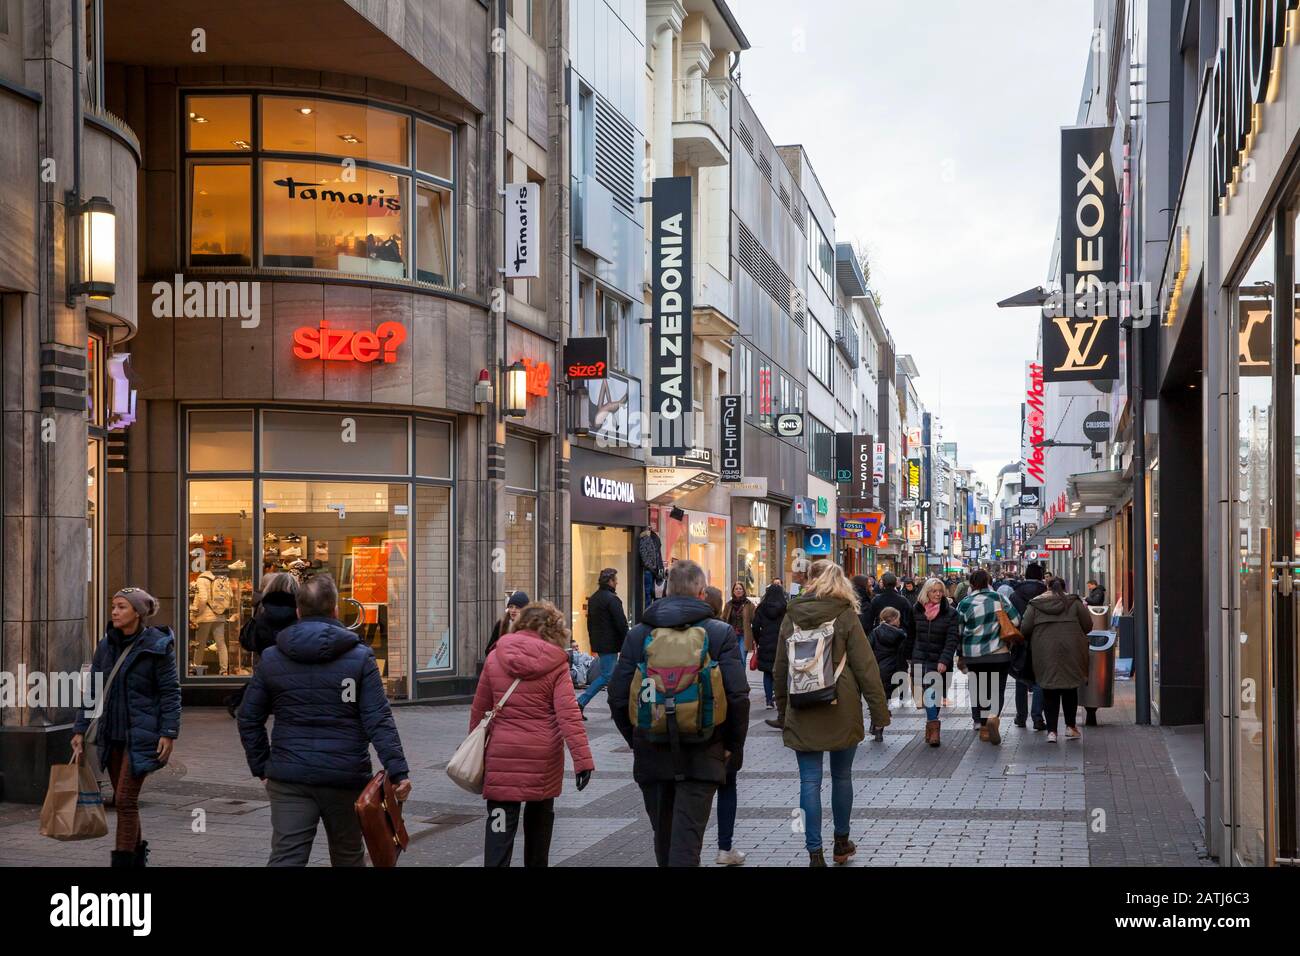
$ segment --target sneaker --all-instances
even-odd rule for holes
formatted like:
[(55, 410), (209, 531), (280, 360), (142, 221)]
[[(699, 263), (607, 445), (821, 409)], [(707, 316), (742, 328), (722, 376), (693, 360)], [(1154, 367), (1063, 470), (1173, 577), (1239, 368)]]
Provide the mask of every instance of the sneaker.
[(747, 854), (743, 852), (732, 849), (733, 850), (719, 850), (715, 860), (716, 864), (722, 866), (732, 866), (743, 865), (746, 859)]
[(1025, 728), (1027, 725), (1027, 718), (1021, 717), (1016, 717), (1013, 722), (1015, 727), (1020, 728)]
[(1066, 727), (1066, 740), (1076, 740), (1080, 739), (1082, 735), (1080, 730), (1076, 727)]
[(1057, 743), (1058, 739), (1056, 732), (1051, 732), (1049, 731), (1047, 735), (1047, 742), (1053, 744)]
[(1046, 724), (1045, 719), (1041, 717), (1034, 718), (1033, 724), (1033, 728), (1035, 732), (1040, 732), (1046, 729)]
[(766, 709), (771, 710), (775, 709), (776, 706), (774, 700), (766, 701)]

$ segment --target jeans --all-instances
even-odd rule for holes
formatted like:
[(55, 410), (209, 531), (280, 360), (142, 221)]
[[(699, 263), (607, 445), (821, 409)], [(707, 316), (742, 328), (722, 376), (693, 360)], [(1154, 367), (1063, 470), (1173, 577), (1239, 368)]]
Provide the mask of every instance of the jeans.
[(1045, 707), (1045, 717), (1048, 731), (1053, 733), (1057, 732), (1058, 720), (1058, 708), (1063, 707), (1066, 726), (1072, 728), (1076, 727), (1078, 688), (1067, 689), (1047, 689), (1043, 691)]
[(724, 851), (731, 850), (738, 805), (738, 796), (735, 775), (729, 775), (726, 783), (719, 788), (717, 795), (718, 834), (717, 839), (719, 849)]
[[(822, 823), (821, 788), (823, 773), (823, 751), (796, 751), (800, 782), (800, 803), (805, 831), (806, 848), (810, 852), (822, 849), (821, 827)], [(842, 836), (849, 834), (853, 797), (851, 770), (857, 747), (830, 752), (831, 800), (834, 834)]]
[(938, 719), (942, 702), (946, 694), (946, 688), (949, 677), (949, 673), (939, 674), (936, 667), (922, 673), (922, 665), (918, 663), (913, 666), (912, 680), (914, 689), (919, 688), (927, 719), (932, 721)]
[(197, 649), (196, 654), (190, 664), (201, 664), (207, 654), (206, 647), (209, 640), (215, 640), (220, 670), (220, 674), (225, 674), (229, 671), (228, 649), (225, 637), (226, 622), (221, 619), (200, 623), (196, 627), (196, 635)]
[[(1016, 721), (1026, 721), (1026, 714), (1035, 721), (1043, 717), (1044, 691), (1036, 684), (1031, 685), (1027, 682), (1016, 678), (1015, 688)], [(1032, 700), (1029, 692), (1032, 685)]]
[[(987, 718), (1000, 715), (1004, 703), (1005, 691), (1010, 665), (1009, 660), (995, 663), (972, 663), (967, 666), (970, 680), (969, 690), (974, 722), (977, 727), (983, 726)], [(996, 707), (992, 706), (996, 699)]]
[[(521, 802), (515, 801), (497, 801), (489, 800), (484, 849), (484, 867), (510, 867), (512, 859), (515, 841), (520, 819)], [(553, 798), (539, 801), (530, 801), (523, 805), (524, 843), (524, 867), (547, 867), (555, 817)]]
[(268, 866), (306, 866), (309, 860), (318, 824), (323, 820), (328, 841), (331, 865), (359, 867), (366, 865), (362, 833), (354, 806), (363, 788), (332, 787), (291, 783), (267, 779), (266, 788), (271, 804), (272, 848)]
[(765, 697), (765, 704), (771, 707), (774, 703), (774, 685), (772, 672), (767, 671), (763, 671), (763, 686)]
[(613, 674), (618, 658), (618, 653), (603, 653), (598, 655), (600, 666), (600, 674), (595, 680), (591, 682), (578, 699), (578, 705), (584, 709), (600, 689), (606, 686)]
[(646, 809), (654, 832), (656, 863), (661, 867), (699, 866), (704, 834), (711, 814), (714, 794), (719, 788), (717, 783), (695, 780), (649, 782), (640, 784)]

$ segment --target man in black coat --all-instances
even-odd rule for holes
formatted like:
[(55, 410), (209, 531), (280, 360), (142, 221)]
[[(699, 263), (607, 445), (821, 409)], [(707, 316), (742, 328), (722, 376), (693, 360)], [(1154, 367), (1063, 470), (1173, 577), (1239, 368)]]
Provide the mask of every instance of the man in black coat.
[(880, 577), (881, 592), (872, 599), (870, 606), (870, 628), (864, 628), (868, 634), (880, 623), (880, 611), (885, 607), (894, 607), (899, 610), (901, 621), (900, 626), (907, 634), (909, 647), (915, 638), (915, 624), (911, 601), (897, 591), (898, 580), (892, 572), (887, 572)]
[[(614, 722), (634, 753), (633, 777), (640, 787), (655, 837), (655, 854), (659, 866), (698, 866), (704, 834), (711, 816), (714, 794), (731, 773), (739, 770), (743, 761), (743, 747), (749, 723), (749, 685), (735, 633), (729, 624), (713, 617), (711, 608), (703, 599), (707, 582), (704, 571), (695, 561), (679, 560), (669, 569), (666, 594), (647, 609), (642, 622), (628, 634), (610, 683), (608, 697)], [(680, 742), (675, 753), (671, 744), (653, 742), (644, 730), (633, 725), (628, 701), (642, 689), (637, 685), (638, 665), (645, 661), (645, 641), (654, 628), (685, 629), (700, 625), (707, 634), (709, 658), (719, 664), (727, 702), (726, 718), (703, 743)]]
[[(251, 774), (265, 781), (271, 805), (272, 839), (270, 866), (307, 866), (319, 821), (324, 819), (332, 866), (365, 866), (363, 838), (353, 805), (372, 776), (369, 746), (373, 745), (401, 801), (410, 794), (409, 771), (373, 651), (361, 643), (357, 635), (340, 625), (335, 615), (339, 593), (330, 575), (318, 573), (299, 585), (296, 596), (299, 621), (278, 633), (275, 646), (265, 651), (249, 685), (239, 715), (239, 730)], [(269, 742), (265, 724), (272, 714), (276, 720)]]
[(1105, 588), (1101, 586), (1098, 582), (1091, 580), (1087, 582), (1087, 592), (1085, 600), (1085, 604), (1091, 607), (1099, 607), (1106, 605), (1106, 595)]
[[(1028, 641), (1021, 641), (1012, 647), (1011, 675), (1015, 678), (1015, 697), (1016, 707), (1015, 726), (1024, 728), (1027, 724), (1028, 718), (1032, 718), (1035, 731), (1043, 730), (1046, 726), (1043, 716), (1043, 696), (1041, 688), (1032, 681), (1032, 667), (1029, 657)], [(1030, 601), (1048, 590), (1044, 582), (1045, 570), (1041, 564), (1034, 562), (1026, 566), (1025, 579), (1013, 588), (1010, 599), (1022, 619)], [(1032, 702), (1029, 694), (1032, 686)]]
[(613, 568), (606, 568), (600, 572), (597, 589), (587, 600), (587, 625), (591, 653), (598, 657), (600, 664), (600, 674), (586, 689), (578, 699), (579, 709), (583, 710), (599, 691), (608, 684), (617, 662), (619, 652), (628, 633), (628, 624), (623, 605), (616, 592), (617, 583), (617, 571)]

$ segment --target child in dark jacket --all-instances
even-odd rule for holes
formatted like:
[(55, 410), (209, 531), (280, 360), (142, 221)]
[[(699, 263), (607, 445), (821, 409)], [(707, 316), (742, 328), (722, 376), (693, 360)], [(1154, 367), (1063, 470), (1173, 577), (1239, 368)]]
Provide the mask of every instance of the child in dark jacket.
[[(901, 615), (896, 607), (884, 607), (880, 613), (880, 623), (869, 634), (869, 642), (875, 654), (879, 669), (881, 680), (887, 692), (891, 692), (895, 684), (893, 677), (898, 671), (906, 672), (907, 648), (907, 632), (900, 627)], [(883, 741), (883, 727), (877, 727), (873, 724), (871, 730), (874, 740)]]

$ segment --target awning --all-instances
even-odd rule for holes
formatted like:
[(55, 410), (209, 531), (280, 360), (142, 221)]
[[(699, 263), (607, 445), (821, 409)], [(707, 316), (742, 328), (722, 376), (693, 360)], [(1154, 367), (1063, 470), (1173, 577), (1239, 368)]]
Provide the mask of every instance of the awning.
[(1084, 505), (1076, 512), (1065, 512), (1060, 514), (1025, 540), (1024, 549), (1042, 550), (1048, 537), (1067, 537), (1108, 520), (1112, 515), (1111, 508), (1095, 505)]
[(1131, 493), (1131, 483), (1119, 469), (1108, 471), (1088, 472), (1072, 475), (1067, 481), (1067, 496), (1069, 500), (1084, 505), (1113, 507), (1123, 502)]

